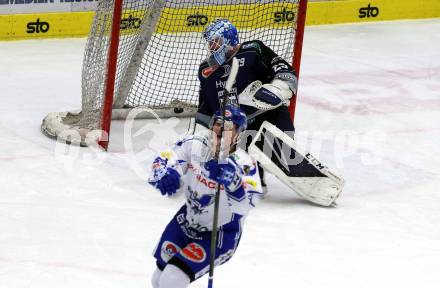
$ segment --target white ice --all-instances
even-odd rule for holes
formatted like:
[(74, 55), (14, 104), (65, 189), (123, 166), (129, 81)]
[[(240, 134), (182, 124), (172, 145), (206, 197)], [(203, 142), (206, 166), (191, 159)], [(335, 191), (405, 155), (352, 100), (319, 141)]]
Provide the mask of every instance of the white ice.
[[(440, 19), (427, 20), (310, 27), (306, 29), (296, 118), (297, 140), (346, 179), (347, 184), (336, 208), (321, 208), (304, 202), (273, 177), (269, 177), (269, 194), (249, 216), (239, 248), (231, 261), (215, 270), (214, 287), (284, 287), (303, 288), (440, 287), (438, 268), (440, 257), (440, 155)], [(165, 225), (181, 204), (182, 198), (165, 198), (146, 184), (148, 165), (157, 149), (186, 129), (185, 124), (173, 121), (135, 123), (137, 127), (150, 125), (150, 133), (134, 138), (133, 147), (124, 147), (122, 122), (113, 122), (109, 153), (64, 146), (42, 135), (39, 129), (42, 118), (49, 112), (75, 109), (80, 106), (80, 84), (81, 64), (85, 39), (0, 42), (0, 288), (65, 288), (150, 287), (150, 277), (155, 267), (151, 253)], [(190, 287), (207, 287), (207, 277), (194, 282)]]

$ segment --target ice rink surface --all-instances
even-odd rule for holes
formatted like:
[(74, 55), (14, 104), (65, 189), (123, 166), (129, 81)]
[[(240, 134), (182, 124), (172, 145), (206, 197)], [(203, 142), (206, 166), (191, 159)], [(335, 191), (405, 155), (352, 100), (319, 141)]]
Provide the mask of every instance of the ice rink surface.
[[(440, 32), (440, 19), (430, 20), (308, 27), (305, 35), (296, 119), (297, 140), (321, 160), (344, 176), (347, 182), (337, 208), (321, 208), (302, 201), (275, 178), (269, 177), (269, 194), (249, 215), (240, 245), (232, 260), (215, 271), (214, 287), (285, 287), (304, 288), (439, 287), (438, 265), (440, 257)], [(132, 146), (124, 144), (122, 122), (113, 122), (109, 154), (65, 146), (42, 135), (39, 129), (42, 118), (49, 112), (80, 108), (80, 76), (85, 39), (0, 42), (0, 288), (105, 288), (150, 287), (150, 277), (155, 267), (151, 254), (164, 227), (183, 201), (182, 197), (164, 198), (145, 183), (154, 152), (186, 129), (186, 124), (171, 120), (156, 122), (137, 122), (134, 126), (152, 128), (141, 136), (131, 134)], [(193, 283), (190, 287), (207, 287), (207, 277)]]

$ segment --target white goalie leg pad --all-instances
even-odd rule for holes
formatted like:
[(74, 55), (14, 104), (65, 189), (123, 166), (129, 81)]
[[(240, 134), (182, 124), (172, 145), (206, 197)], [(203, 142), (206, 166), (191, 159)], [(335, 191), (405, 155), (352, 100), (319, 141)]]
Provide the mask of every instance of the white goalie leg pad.
[(166, 265), (164, 270), (163, 270), (159, 280), (159, 287), (162, 288), (185, 288), (189, 287), (190, 281), (190, 279), (188, 275), (184, 273), (181, 269), (174, 265), (170, 264)]
[(306, 153), (300, 149), (292, 138), (270, 123), (265, 121), (256, 135), (248, 149), (250, 155), (256, 159), (266, 170), (274, 175), (303, 198), (318, 205), (329, 206), (333, 204), (339, 196), (345, 183), (344, 179), (338, 176), (327, 167), (323, 165), (314, 157), (310, 153)]

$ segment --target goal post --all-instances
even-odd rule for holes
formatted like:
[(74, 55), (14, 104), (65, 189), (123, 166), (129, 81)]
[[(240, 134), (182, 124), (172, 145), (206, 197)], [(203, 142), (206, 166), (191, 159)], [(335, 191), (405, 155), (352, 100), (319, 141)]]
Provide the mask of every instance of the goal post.
[[(81, 110), (72, 112), (51, 112), (44, 118), (41, 128), (44, 134), (70, 144), (85, 146), (97, 141), (103, 148), (107, 148), (111, 119), (125, 119), (133, 108), (146, 107), (154, 110), (155, 114), (161, 117), (186, 117), (193, 116), (197, 110), (199, 85), (197, 74), (199, 65), (207, 56), (207, 49), (201, 33), (207, 24), (217, 18), (228, 18), (237, 27), (241, 42), (257, 39), (262, 41), (285, 59), (291, 59), (295, 70), (299, 72), (307, 0), (99, 0), (94, 18), (85, 48), (82, 73), (82, 80)], [(290, 106), (290, 111), (293, 118), (296, 100), (294, 96)], [(152, 113), (144, 112), (137, 116), (144, 118), (154, 117)]]
[[(295, 36), (294, 49), (292, 57), (292, 65), (295, 70), (297, 78), (299, 80), (302, 50), (304, 34), (304, 29), (306, 20), (307, 4), (307, 0), (300, 0), (297, 12), (296, 25), (296, 31)], [(297, 95), (293, 95), (295, 96), (291, 99), (289, 107), (289, 112), (293, 122), (295, 118), (296, 105)]]
[(116, 75), (117, 61), (119, 46), (120, 28), (118, 24), (121, 22), (122, 14), (122, 8), (123, 0), (114, 0), (113, 15), (111, 30), (110, 44), (109, 46), (108, 55), (107, 72), (105, 82), (105, 87), (103, 105), (101, 119), (101, 128), (102, 134), (99, 140), (98, 138), (98, 143), (103, 149), (107, 150), (108, 147), (110, 130), (112, 109), (113, 103), (114, 94), (114, 90)]

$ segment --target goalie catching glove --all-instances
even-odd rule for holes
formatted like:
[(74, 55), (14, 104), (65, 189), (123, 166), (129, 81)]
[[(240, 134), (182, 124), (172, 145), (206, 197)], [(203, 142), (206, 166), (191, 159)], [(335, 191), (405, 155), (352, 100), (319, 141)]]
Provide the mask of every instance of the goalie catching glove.
[(296, 95), (296, 82), (297, 84), (296, 77), (293, 80), (293, 78), (288, 81), (283, 80), (276, 78), (270, 83), (264, 84), (263, 85), (261, 81), (257, 80), (248, 85), (244, 91), (238, 96), (239, 100), (239, 104), (244, 105), (251, 106), (261, 110), (271, 110), (277, 108), (282, 105), (289, 106), (290, 100), (295, 93)]

